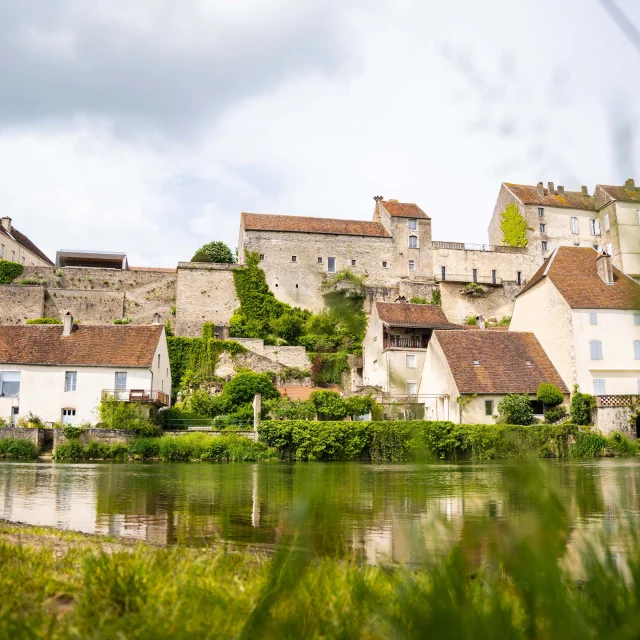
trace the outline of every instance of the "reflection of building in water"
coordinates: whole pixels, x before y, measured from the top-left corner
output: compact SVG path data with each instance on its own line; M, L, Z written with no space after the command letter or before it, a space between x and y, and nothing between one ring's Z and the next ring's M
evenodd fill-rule
M168 517L166 513L155 515L134 515L112 514L100 514L96 516L96 532L105 535L116 537L134 538L139 540L143 540L152 544L165 545L169 543L168 531L169 531Z

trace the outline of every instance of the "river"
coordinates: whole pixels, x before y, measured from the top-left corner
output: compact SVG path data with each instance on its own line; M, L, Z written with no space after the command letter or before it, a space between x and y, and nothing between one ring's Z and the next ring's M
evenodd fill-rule
M352 555L371 563L386 559L411 563L417 541L432 554L445 551L469 523L492 521L499 524L539 520L555 495L566 511L572 539L577 540L587 532L605 529L622 543L624 525L640 525L640 461L633 459L601 459L593 460L570 460L465 462L449 464L383 465L352 463L267 463L257 464L161 463L102 463L0 462L0 517L12 521L138 539L161 545L175 544L204 545L219 541L269 551L288 535L300 530L308 543L320 554Z

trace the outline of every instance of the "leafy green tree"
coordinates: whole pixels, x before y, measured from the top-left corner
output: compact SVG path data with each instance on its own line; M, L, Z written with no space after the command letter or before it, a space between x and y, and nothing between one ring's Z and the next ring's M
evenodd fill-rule
M570 412L571 422L574 424L583 426L590 425L592 422L591 414L596 405L595 397L589 394L579 392L578 386L575 385L570 407Z
M355 396L350 396L344 399L346 414L353 417L369 414L372 410L374 402L373 398L369 395L367 396L363 396L353 395Z
M534 421L533 411L527 394L507 394L498 405L498 421L503 424L522 425L531 425Z
M224 385L222 396L225 398L235 407L252 401L256 394L261 394L263 400L267 400L280 397L280 394L267 374L263 373L247 372L241 372Z
M554 407L561 404L564 399L564 393L554 385L549 383L541 383L538 388L537 393L537 400L547 406Z
M320 417L324 419L343 419L347 414L347 408L344 401L337 392L321 390L311 393L310 399Z
M500 214L501 217L500 228L503 234L502 242L508 246L517 247L527 247L528 241L526 231L532 230L527 224L518 207L515 203L509 203Z
M230 264L236 262L236 258L228 246L223 241L214 241L200 247L192 259L191 262L208 262Z

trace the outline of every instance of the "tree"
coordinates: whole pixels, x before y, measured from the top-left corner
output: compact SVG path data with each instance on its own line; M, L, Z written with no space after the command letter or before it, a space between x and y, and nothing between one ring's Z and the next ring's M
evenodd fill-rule
M223 386L222 396L226 399L234 406L238 406L252 401L256 394L261 394L263 400L266 400L280 397L280 394L267 374L247 371L238 374Z
M227 245L221 241L215 241L204 245L196 252L191 261L194 262L208 262L228 264L235 263L236 261L234 255Z
M310 399L320 417L324 419L343 419L347 414L347 408L345 403L338 393L330 391L316 391L310 394Z
M518 207L515 203L509 203L500 214L501 218L500 227L503 233L503 237L502 242L508 246L517 247L526 247L528 243L527 235L526 234L527 230L533 230L527 224Z
M591 414L596 405L595 397L591 395L579 392L577 384L575 385L570 407L570 412L571 422L574 424L584 426L592 424Z
M561 390L552 384L548 383L541 383L538 388L537 393L537 400L550 407L554 407L561 404L564 399L564 395Z
M534 420L533 411L527 394L507 394L504 398L498 405L498 410L499 422L504 424L521 425L532 425Z

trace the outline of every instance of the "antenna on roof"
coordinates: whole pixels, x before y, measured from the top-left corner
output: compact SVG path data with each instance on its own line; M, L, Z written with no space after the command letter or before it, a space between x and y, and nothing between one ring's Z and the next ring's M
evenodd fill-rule
M385 198L384 197L380 195L377 195L373 198L376 202L381 201Z

